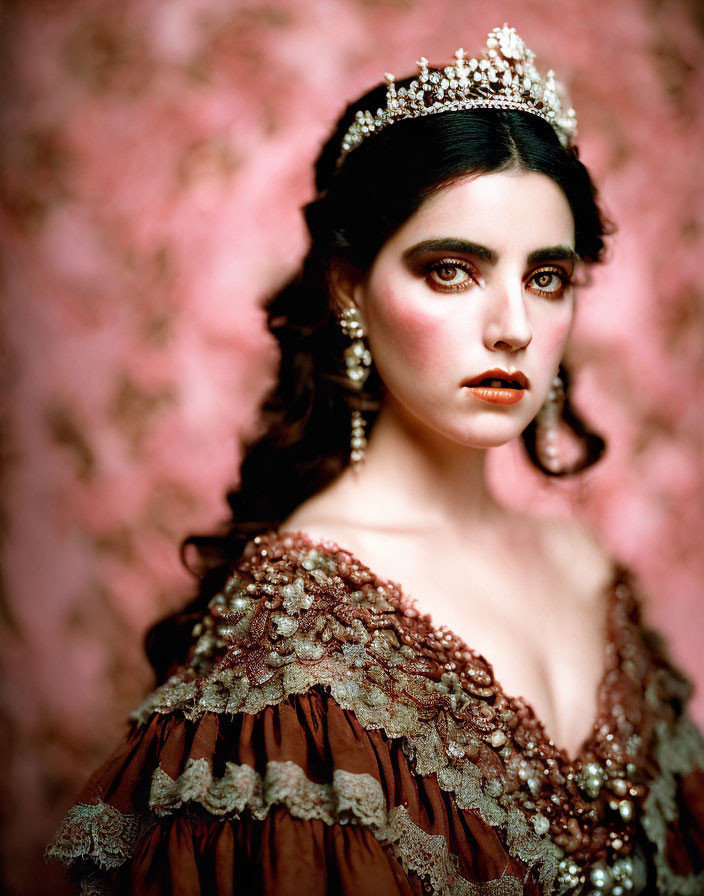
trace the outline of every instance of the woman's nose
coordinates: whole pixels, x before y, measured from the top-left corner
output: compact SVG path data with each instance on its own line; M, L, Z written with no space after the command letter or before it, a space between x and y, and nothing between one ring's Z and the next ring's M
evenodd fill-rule
M515 351L526 347L532 339L532 331L526 311L522 285L519 289L511 289L507 288L498 290L492 298L487 316L484 335L485 346L492 350L506 350Z

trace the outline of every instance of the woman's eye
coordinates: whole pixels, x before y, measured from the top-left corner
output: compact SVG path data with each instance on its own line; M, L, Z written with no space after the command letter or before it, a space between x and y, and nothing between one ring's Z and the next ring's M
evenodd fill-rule
M553 297L559 297L565 292L571 281L567 274L561 270L541 270L532 275L529 282L534 284L536 291L541 294Z
M474 282L471 271L467 266L455 261L444 261L431 265L427 271L427 275L432 285L446 291L456 290L465 288L470 284Z

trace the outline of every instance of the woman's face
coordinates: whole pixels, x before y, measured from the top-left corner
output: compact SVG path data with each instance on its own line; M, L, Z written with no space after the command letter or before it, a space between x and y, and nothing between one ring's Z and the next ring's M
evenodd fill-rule
M500 445L518 436L538 412L556 375L573 319L573 275L577 261L572 211L562 190L547 175L521 170L473 176L439 190L383 245L366 277L351 288L367 330L370 350L385 388L384 403L416 424L463 445L484 448Z

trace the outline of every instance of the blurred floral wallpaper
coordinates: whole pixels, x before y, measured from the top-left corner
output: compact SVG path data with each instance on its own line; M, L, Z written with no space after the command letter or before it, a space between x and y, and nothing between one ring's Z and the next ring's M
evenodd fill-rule
M382 79L385 71L408 74L421 54L443 65L460 45L475 53L495 24L512 23L536 53L539 68L553 67L567 86L578 116L582 157L595 175L608 213L618 226L608 263L583 291L571 350L577 404L609 441L605 461L574 483L546 483L530 471L514 445L494 453L491 475L505 500L588 519L617 557L631 566L644 586L650 618L667 636L673 653L698 686L694 713L704 723L704 461L704 169L704 13L698 0L506 0L274 0L260 3L237 0L7 0L2 9L2 139L0 147L3 463L1 648L1 889L7 894L65 893L58 869L43 865L42 849L85 777L122 739L128 714L153 683L141 644L148 625L187 601L195 584L179 561L178 545L188 534L214 530L226 517L225 490L237 482L242 441L257 432L259 405L276 377L277 354L265 329L262 300L296 270L306 246L300 207L312 196L312 162L346 103Z

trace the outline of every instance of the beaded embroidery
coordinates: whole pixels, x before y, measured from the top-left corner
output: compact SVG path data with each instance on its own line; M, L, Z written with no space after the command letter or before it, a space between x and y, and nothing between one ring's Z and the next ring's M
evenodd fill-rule
M206 712L253 713L312 687L323 686L343 708L352 710L363 727L383 729L390 737L403 737L403 747L418 775L436 774L441 787L453 793L459 808L474 810L488 823L502 831L509 852L535 871L545 892L581 892L588 878L597 891L634 892L643 875L642 860L632 849L643 797L654 771L645 760L655 736L654 720L660 718L666 726L675 721L672 704L684 702L690 685L671 669L652 665L626 572L619 570L609 595L610 643L600 693L599 714L592 734L573 763L550 741L528 704L501 692L488 663L448 630L434 628L393 582L383 582L352 555L332 542L315 542L303 533L278 534L272 530L252 540L222 591L210 602L210 610L193 632L197 640L190 665L153 693L134 716L141 723L154 712L181 712L194 719Z
M57 858L68 863L76 859L90 858L101 868L107 870L121 865L132 853L133 847L142 828L142 819L136 816L122 813L110 805L100 802L93 805L79 803L68 812L57 832L53 841L46 851L46 858Z
M458 808L474 812L499 832L509 854L533 872L544 894L639 894L648 886L643 838L649 839L659 894L691 896L704 892L704 874L681 876L668 863L667 827L676 817L677 779L704 765L704 739L684 712L692 686L668 661L656 637L641 625L638 604L626 572L618 568L607 598L608 646L594 729L574 761L556 748L528 703L503 693L488 662L447 629L434 627L393 582L380 580L368 567L334 543L315 541L302 532L281 534L271 530L251 540L195 629L189 662L144 701L132 716L138 727L155 714L179 713L189 719L214 714L255 713L313 688L321 689L363 726L397 738L417 776L436 775L439 786L452 794ZM388 805L381 783L371 775L333 769L331 784L314 783L295 763L270 761L263 777L251 767L227 762L224 775L214 779L208 758L189 760L175 781L159 767L152 776L150 804L131 816L103 803L74 806L45 854L81 868L82 893L109 892L109 873L130 859L137 840L165 814L198 811L220 819L246 813L263 820L274 803L283 803L295 817L361 824L391 848L405 869L417 872L429 892L457 896L513 896L524 892L521 880L508 874L479 884L465 880L445 837L422 830L402 805Z

